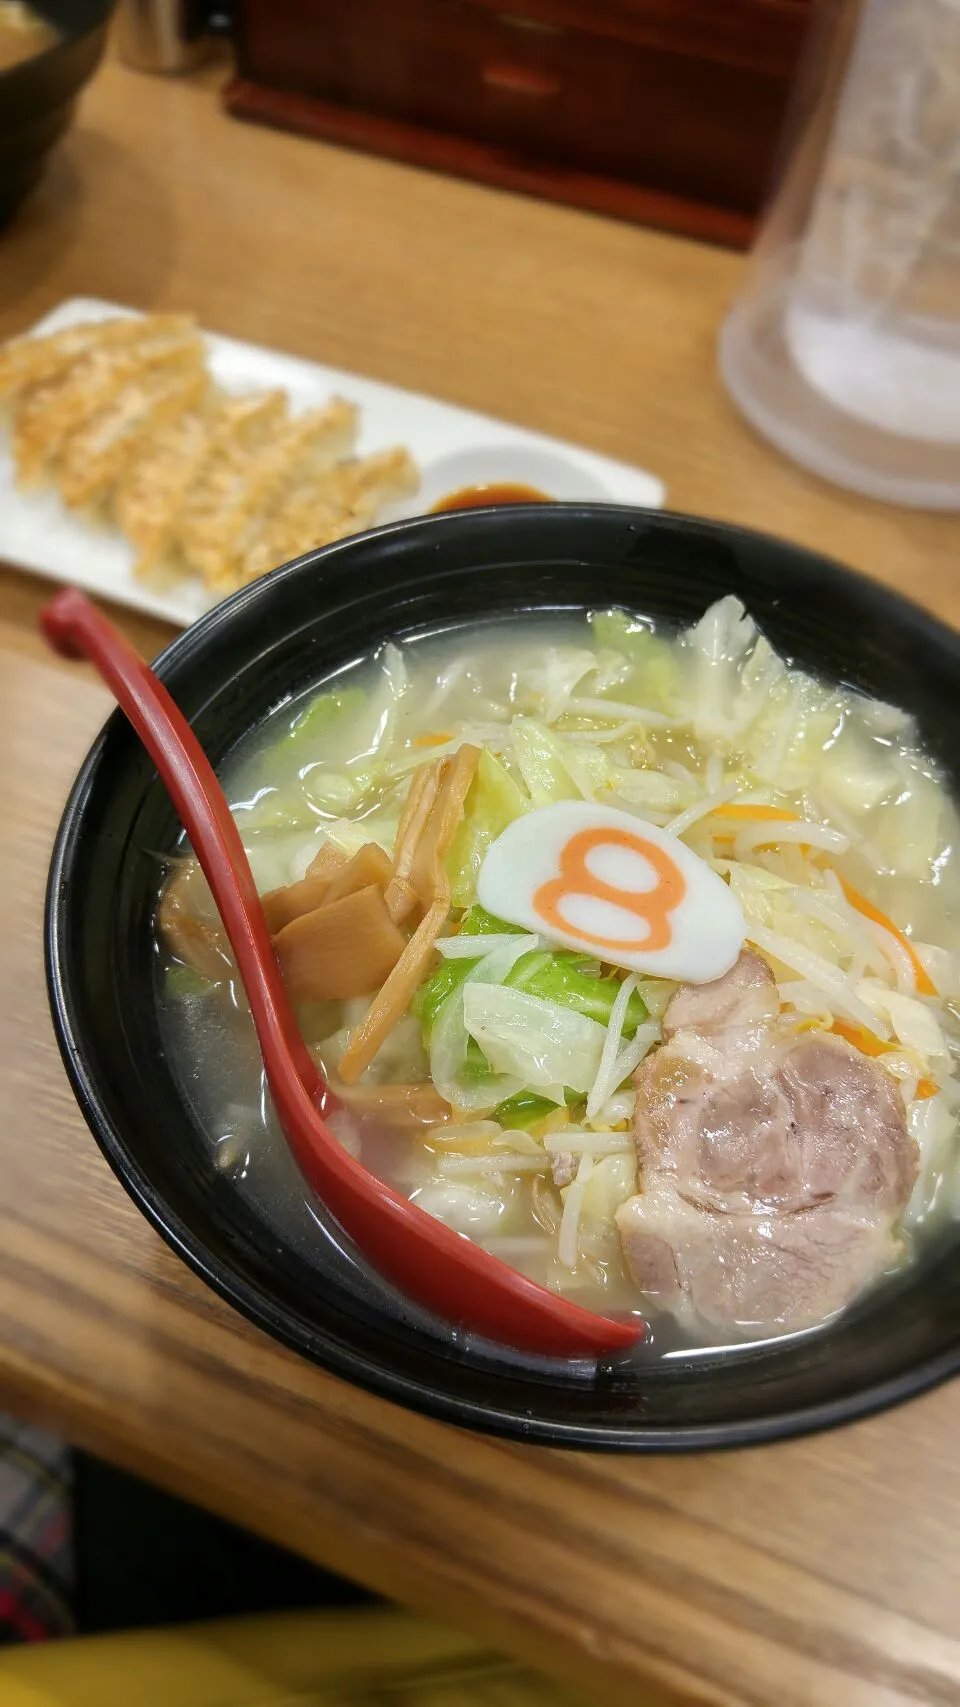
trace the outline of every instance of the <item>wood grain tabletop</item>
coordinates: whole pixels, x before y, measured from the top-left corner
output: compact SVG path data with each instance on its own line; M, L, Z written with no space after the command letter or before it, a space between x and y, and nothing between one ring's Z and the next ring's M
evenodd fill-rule
M249 1327L189 1273L142 1220L109 1172L76 1110L53 1043L43 987L40 929L46 862L68 784L108 705L88 671L46 657L34 630L45 587L11 567L0 578L0 1403L47 1421L72 1439L395 1597L532 1661L597 1703L665 1707L943 1707L960 1702L960 1384L941 1388L899 1410L826 1436L747 1452L672 1458L609 1458L501 1444L410 1415L311 1368ZM715 334L743 264L733 255L245 126L221 115L215 69L192 81L153 80L107 64L38 195L0 240L0 338L23 328L68 295L89 293L138 306L194 309L205 326L439 395L657 470L675 507L754 524L826 550L960 622L960 524L853 499L804 475L751 437L715 380ZM160 626L125 616L124 628L148 654L169 638Z

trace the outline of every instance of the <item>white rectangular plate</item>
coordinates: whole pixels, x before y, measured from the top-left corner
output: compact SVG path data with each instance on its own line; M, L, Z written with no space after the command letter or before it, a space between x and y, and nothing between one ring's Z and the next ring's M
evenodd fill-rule
M611 501L658 508L664 500L664 484L653 475L574 446L392 386L214 334L206 334L210 367L216 380L230 393L277 386L286 389L294 412L313 407L337 393L360 406L361 422L357 448L362 455L403 443L421 467L422 487L414 499L381 512L378 523L426 512L445 495L471 485L505 481L528 484L564 501ZM0 432L0 559L186 627L215 602L198 579L186 578L162 592L133 577L133 550L120 534L70 513L52 490L26 495L16 489L8 437ZM79 323L134 311L92 298L73 298L61 304L33 329L40 335Z

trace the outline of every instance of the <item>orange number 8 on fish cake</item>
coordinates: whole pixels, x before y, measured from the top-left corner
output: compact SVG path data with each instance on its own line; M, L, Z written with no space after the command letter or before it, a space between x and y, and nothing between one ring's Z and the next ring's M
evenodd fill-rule
M541 886L533 896L533 906L545 925L557 932L581 938L584 942L624 952L655 952L668 947L673 937L670 916L683 900L687 891L686 879L668 853L639 834L611 827L584 830L571 836L563 848L559 863L559 875ZM565 899L577 896L607 902L647 923L649 933L641 939L626 941L621 938L603 938L573 925L562 914ZM650 890L627 890L603 881L588 869L588 855L605 846L621 847L639 855L651 865L657 875L657 882Z

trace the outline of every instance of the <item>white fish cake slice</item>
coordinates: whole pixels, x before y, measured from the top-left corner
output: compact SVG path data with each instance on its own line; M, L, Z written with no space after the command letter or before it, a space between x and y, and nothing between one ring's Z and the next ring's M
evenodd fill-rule
M280 389L231 399L221 410L205 456L185 494L176 526L176 545L188 566L209 577L212 563L217 562L217 518L241 490L255 453L281 430L287 415L287 395Z
M72 508L103 501L114 488L139 444L150 441L160 427L197 408L209 383L203 364L198 362L182 370L162 370L123 389L106 409L99 412L65 443L58 473L58 483L63 500Z
M412 457L403 447L341 464L317 482L309 483L292 492L273 517L268 518L246 553L242 568L242 581L249 581L306 552L363 530L385 503L413 494L419 487L419 471Z
M547 938L547 942L590 955L637 973L696 984L707 984L727 974L737 961L748 931L739 902L718 873L677 837L622 810L591 800L569 800L538 807L508 825L487 851L477 878L477 898L488 913Z
M62 376L29 388L21 399L14 418L13 448L20 484L26 487L36 483L45 464L56 461L66 440L96 412L107 407L123 389L162 367L193 366L202 355L202 341L188 322L181 325L163 329L130 346L94 348L72 363Z
M220 511L209 518L205 528L206 543L203 549L202 566L207 582L214 586L240 584L240 563L267 518L281 507L287 494L318 479L349 452L355 439L359 417L356 406L336 397L326 405L293 418L250 461L238 486L226 499Z
M96 348L108 349L138 343L155 331L189 324L184 316L160 315L156 316L117 317L103 321L86 322L46 336L28 335L11 340L0 348L0 404L12 401L27 387L44 382L64 373L76 360Z

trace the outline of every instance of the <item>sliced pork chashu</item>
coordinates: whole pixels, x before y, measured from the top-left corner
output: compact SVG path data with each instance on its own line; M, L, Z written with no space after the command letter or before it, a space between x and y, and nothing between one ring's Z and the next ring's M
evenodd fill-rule
M781 1216L775 1212L714 1213L694 1204L660 1176L648 1190L623 1204L617 1217L622 1246L632 1276L645 1295L692 1326L704 1324L724 1338L763 1337L817 1326L848 1302L868 1280L895 1264L899 1248L887 1218L827 1206Z
M918 1148L908 1132L902 1097L894 1078L843 1040L820 1033L792 1034L779 1026L777 986L766 961L746 951L729 974L710 985L679 987L664 1015L664 1044L636 1073L635 1133L642 1190L620 1208L617 1218L625 1259L636 1283L679 1314L698 1317L724 1332L766 1334L814 1324L833 1314L898 1256L893 1226L909 1199L919 1166Z

